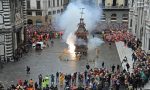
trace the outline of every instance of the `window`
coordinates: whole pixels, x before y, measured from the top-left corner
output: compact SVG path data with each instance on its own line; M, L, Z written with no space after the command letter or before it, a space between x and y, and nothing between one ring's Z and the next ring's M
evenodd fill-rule
M37 9L41 9L40 0L37 0Z
M112 14L111 16L111 20L116 20L117 19L117 15L116 14Z
M30 0L27 0L27 9L30 9Z
M52 15L51 10L50 12L49 10L48 15Z
M123 14L122 16L122 20L128 20L128 14Z
M113 2L112 6L116 6L116 0L113 0Z
M57 6L59 6L59 0L57 0Z
M32 12L31 11L27 11L27 15L32 15Z
M128 6L128 0L124 0L124 6Z
M15 3L15 7L18 7L18 0L16 0Z
M56 14L56 11L53 11L53 14Z
M60 12L60 10L57 10L57 14L61 13Z
M55 0L53 0L53 7L55 7Z
M50 0L48 0L48 7L52 6L51 5L51 4Z
M105 6L105 0L102 0L102 6Z
M42 11L37 11L36 14L37 17L39 15L42 16Z
M3 17L4 16L0 15L0 24L3 24Z
M132 6L133 8L134 1L135 0L132 0Z
M132 18L130 21L130 27L132 27Z
M63 0L61 0L61 6L63 6Z

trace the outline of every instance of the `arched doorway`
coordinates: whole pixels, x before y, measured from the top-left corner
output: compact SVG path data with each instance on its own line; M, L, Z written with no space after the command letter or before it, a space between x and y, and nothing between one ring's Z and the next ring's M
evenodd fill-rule
M30 19L28 19L27 22L27 24L33 24L33 21Z

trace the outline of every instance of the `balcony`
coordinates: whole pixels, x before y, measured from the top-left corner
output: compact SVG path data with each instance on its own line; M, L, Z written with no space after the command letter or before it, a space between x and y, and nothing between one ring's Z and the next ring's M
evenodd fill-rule
M32 8L27 8L27 11L42 11L41 7L40 9L39 9L35 7L30 7Z
M127 6L101 6L103 10L129 10L129 7Z

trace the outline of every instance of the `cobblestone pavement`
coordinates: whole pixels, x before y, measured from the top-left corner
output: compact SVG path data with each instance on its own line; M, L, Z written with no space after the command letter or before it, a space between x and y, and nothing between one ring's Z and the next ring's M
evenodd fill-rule
M10 84L14 84L20 79L26 79L28 80L32 78L35 81L39 80L38 79L38 75L41 74L46 75L55 74L57 71L66 73L81 72L85 70L85 67L88 62L92 68L97 67L101 67L101 64L104 60L106 68L110 68L112 64L118 65L116 64L121 64L119 58L115 44L112 44L111 48L110 49L108 43L103 43L103 44L99 46L100 50L99 56L100 57L95 59L95 62L92 62L96 55L96 54L95 50L93 50L89 51L89 55L88 55L87 59L82 59L79 61L72 60L70 61L59 60L59 58L58 58L65 48L67 48L67 45L61 40L56 39L55 41L54 39L54 47L45 48L44 50L40 51L31 50L29 53L23 55L23 56L20 61L16 62L9 63L5 65L3 69L0 69L0 81L2 81L6 86ZM31 74L30 75L26 75L26 70L25 70L27 65L30 66L31 70Z

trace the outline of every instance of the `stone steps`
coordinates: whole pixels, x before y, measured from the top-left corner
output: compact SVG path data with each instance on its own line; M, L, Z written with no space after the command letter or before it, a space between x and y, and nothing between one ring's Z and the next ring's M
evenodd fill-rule
M131 66L133 66L132 55L133 51L129 48L123 45L125 44L122 42L115 42L118 53L118 54L120 58L121 63L123 59L125 56L126 56L128 60L129 65L130 63L130 67L131 67L129 71L132 72L133 70L133 68ZM144 87L142 90L150 90L150 80ZM123 66L122 67L126 69L126 65L125 67L126 63L125 63L121 65ZM138 90L140 90L139 88Z
M126 69L127 71L126 64L128 62L130 66L130 67L129 71L132 72L133 71L133 67L131 66L133 66L132 55L133 52L132 49L131 49L126 46L124 46L124 43L120 41L119 42L115 42L118 53L118 54L120 58L121 63L126 55L128 61L126 62L122 63L123 70L124 69Z

